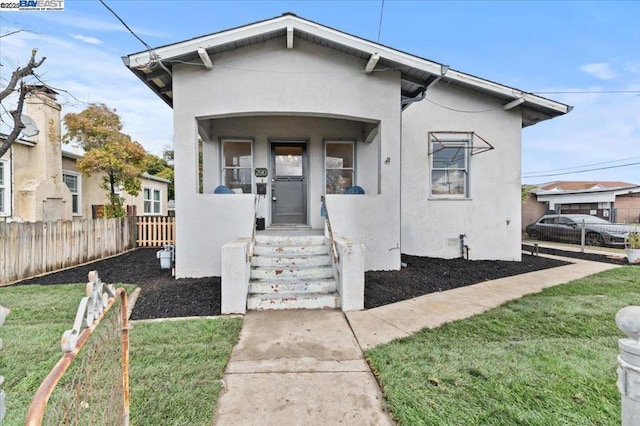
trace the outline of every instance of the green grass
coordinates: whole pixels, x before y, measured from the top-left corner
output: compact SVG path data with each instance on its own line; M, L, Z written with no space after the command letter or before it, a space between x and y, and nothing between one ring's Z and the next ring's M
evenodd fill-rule
M131 425L211 425L224 370L233 346L237 341L242 322L240 318L219 318L217 319L200 319L166 322L136 323L130 333L132 344L130 352L131 358L130 380L131 390Z
M222 374L233 345L237 340L241 324L241 318L227 319L202 319L157 323L137 323L130 332L131 425L158 424L211 424ZM0 328L0 333L4 346L0 354L0 372L5 378L4 388L6 395L7 414L3 426L22 425L32 398L45 377L61 357L60 340L63 332L72 327L80 299L84 296L84 284L73 285L4 287L0 289L0 304L11 309L4 326ZM128 292L136 286L125 285Z
M480 315L431 330L423 330L415 335L367 351L365 355L379 378L390 410L400 425L460 425L477 424L502 425L620 425L620 396L616 387L617 341L622 335L615 323L615 314L621 307L640 303L640 267L625 267L608 271L550 289L507 304Z

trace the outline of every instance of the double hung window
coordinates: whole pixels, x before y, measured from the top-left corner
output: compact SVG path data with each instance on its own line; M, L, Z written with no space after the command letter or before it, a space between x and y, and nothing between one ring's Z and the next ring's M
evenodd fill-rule
M143 209L145 214L161 214L161 192L159 189L145 188L144 187L143 192L144 207Z
M355 145L353 141L327 141L325 144L325 168L326 194L342 194L349 188L355 184Z
M469 162L470 154L471 134L463 133L459 134L452 134L445 138L437 138L432 135L430 139L431 167L431 196L435 198L469 198Z
M248 140L222 140L222 180L223 184L236 192L243 193L252 193L252 164L253 160L252 149L252 141Z
M81 206L80 199L80 175L76 173L68 172L64 171L63 174L63 180L69 189L72 195L72 213L75 215L82 215L80 210Z

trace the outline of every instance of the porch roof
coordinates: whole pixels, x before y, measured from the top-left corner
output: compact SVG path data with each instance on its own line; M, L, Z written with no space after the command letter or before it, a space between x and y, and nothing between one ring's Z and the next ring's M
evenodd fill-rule
M122 57L124 64L162 99L169 105L173 107L172 80L172 68L174 64L184 63L200 65L210 70L216 66L210 58L218 54L282 37L286 38L286 48L294 48L294 38L303 40L359 58L366 62L363 72L383 72L387 70L396 70L401 72L401 100L415 98L425 93L429 86L441 80L448 85L457 86L503 100L505 110L518 106L522 107L522 127L527 126L568 113L573 107L555 101L452 69L445 65L407 53L304 19L290 13L286 13L278 17L143 51Z

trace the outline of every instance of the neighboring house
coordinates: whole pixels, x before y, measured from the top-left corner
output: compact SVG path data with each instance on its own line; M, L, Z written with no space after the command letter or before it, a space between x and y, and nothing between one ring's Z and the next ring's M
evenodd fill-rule
M32 118L39 131L37 135L28 138L24 137L14 142L9 150L0 160L0 217L6 220L34 222L93 218L94 205L103 205L108 200L105 191L100 187L102 174L87 176L82 174L76 164L81 155L63 150L61 144L61 131L60 106L56 101L56 92L45 87L39 87L26 98L25 114ZM168 180L153 176L142 174L142 192L135 198L124 192L120 195L125 199L125 204L135 206L138 215L167 215Z
M324 228L320 198L325 195L335 235L365 245L364 270L400 270L400 254L453 258L461 256L461 241L469 247L469 259L520 260L521 204L521 136L522 128L568 113L572 107L453 69L286 13L279 17L125 56L125 65L173 109L177 224L176 277L223 276L222 247L231 241L252 236L255 198L258 202L258 217L264 217L268 229ZM343 194L352 184L364 188L365 195ZM220 184L231 188L236 194L213 194ZM257 195L257 183L267 184L266 196ZM199 155L204 160L201 172L198 166ZM198 190L201 178L203 191Z
M522 214L522 225L523 229L529 224L534 222L541 216L550 211L558 213L587 214L599 217L613 222L626 223L640 223L640 185L626 182L612 181L555 181L538 186L531 190L523 205Z

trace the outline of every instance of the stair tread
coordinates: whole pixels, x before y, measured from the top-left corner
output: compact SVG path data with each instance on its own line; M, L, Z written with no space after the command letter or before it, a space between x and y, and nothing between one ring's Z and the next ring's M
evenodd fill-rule
M292 292L284 292L282 293L258 293L250 294L249 298L265 300L272 299L316 299L322 297L338 297L339 295L337 292L323 293Z

